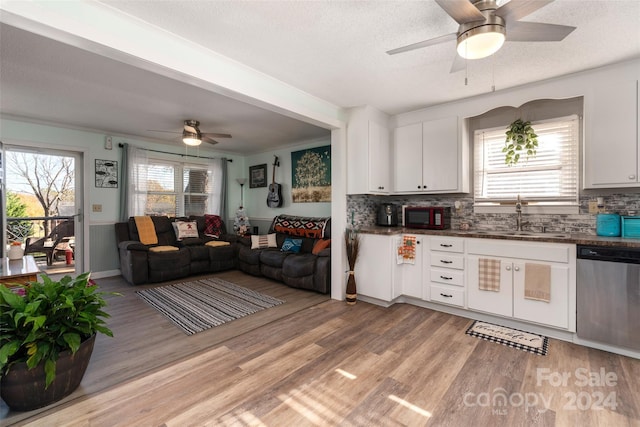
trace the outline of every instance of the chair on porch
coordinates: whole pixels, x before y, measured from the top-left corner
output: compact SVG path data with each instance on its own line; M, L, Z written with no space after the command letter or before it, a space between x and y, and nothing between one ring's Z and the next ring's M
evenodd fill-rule
M54 252L60 243L64 240L74 236L74 220L67 220L55 226L48 236L32 241L32 237L26 238L24 254L35 253L44 253L46 256L46 261L48 266L52 265Z

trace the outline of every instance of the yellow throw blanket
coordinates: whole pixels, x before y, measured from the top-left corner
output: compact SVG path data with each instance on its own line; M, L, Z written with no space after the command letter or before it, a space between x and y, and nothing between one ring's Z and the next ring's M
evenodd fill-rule
M138 232L141 243L147 245L158 244L158 239L156 234L154 225L151 217L147 216L135 216L134 219Z

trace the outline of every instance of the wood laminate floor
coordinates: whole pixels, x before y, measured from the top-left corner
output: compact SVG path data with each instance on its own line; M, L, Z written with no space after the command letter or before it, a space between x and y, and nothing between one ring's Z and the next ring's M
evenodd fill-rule
M287 303L193 336L188 337L134 295L135 290L116 278L99 280L103 288L119 290L125 296L111 298L110 310L115 338L99 337L89 369L79 390L56 406L33 412L6 414L2 425L69 426L409 426L640 426L640 360L634 359L551 339L547 356L534 355L465 335L471 320L401 303L385 308L359 302L353 307L317 294L294 290L266 279L258 279L233 271L216 276L288 301Z

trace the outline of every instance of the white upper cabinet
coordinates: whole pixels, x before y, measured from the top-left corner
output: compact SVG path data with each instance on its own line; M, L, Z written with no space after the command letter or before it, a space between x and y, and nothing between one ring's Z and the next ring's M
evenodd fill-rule
M350 118L347 129L347 194L389 194L391 190L390 177L390 158L389 129L369 116L374 116L369 109L358 109Z
M458 118L453 116L395 128L394 141L394 193L437 193L468 192L468 166L467 151L460 136Z
M618 79L609 81L593 87L590 96L585 97L585 127L586 133L584 139L584 188L605 188L640 187L640 147L638 141L639 124L638 111L638 80L626 79Z

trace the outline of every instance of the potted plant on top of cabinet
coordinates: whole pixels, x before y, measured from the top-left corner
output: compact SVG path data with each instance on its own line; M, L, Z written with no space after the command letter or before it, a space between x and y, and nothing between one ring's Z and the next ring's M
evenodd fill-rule
M113 336L104 319L110 316L101 309L106 306L105 293L99 293L88 272L73 278L66 276L56 282L43 273L42 281L9 287L0 284L0 375L1 395L7 405L14 410L25 411L45 406L69 395L78 387L88 365L97 332Z

